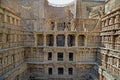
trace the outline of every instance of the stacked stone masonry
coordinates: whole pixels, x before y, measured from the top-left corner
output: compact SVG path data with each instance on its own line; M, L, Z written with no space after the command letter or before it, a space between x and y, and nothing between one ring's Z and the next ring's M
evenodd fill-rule
M115 3L119 0L113 0L115 1L109 0L105 3L104 1L90 0L76 0L75 3L63 8L59 8L53 7L49 5L47 0L38 0L34 1L30 0L10 0L12 1L4 0L0 0L0 80L120 80L120 9L119 4L115 5L112 11L111 5L109 8L109 4ZM42 10L44 12L39 12L38 10ZM105 12L104 10L105 7Z
M120 73L120 54L119 56L120 52L120 43L119 45L120 41L120 9L116 9L118 10L113 11L110 13L104 16L101 21L102 27L101 33L100 35L102 43L99 49L98 53L99 57L98 55L98 61L101 66L100 67L101 80L109 80L110 77L111 79L112 80L119 80L120 78L119 79Z

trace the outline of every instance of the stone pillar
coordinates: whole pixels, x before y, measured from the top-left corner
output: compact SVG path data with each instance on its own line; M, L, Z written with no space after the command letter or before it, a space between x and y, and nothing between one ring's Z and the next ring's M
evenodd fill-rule
M50 26L51 28L50 24L50 20L47 20L47 27L45 27L47 32L48 31L49 31Z
M46 46L46 36L45 32L43 36L44 38L43 37L44 47Z
M65 60L64 58L64 62L68 62L69 61L69 57L67 56L69 56L69 52L66 50L68 49L64 49L64 52L67 54L64 54Z
M76 63L77 62L79 57L79 52L77 47L76 49L74 49L75 54L73 54L73 59Z
M65 47L68 47L68 41L67 38L68 40L68 35L66 33L65 38Z
M97 46L96 39L97 41L96 36L97 35L94 35L93 38L93 46Z
M10 24L13 24L14 22L14 18L10 17Z
M83 26L84 32L88 31L86 30L85 21L83 21Z
M115 18L115 23L119 23L120 19L120 16L118 14Z
M17 26L17 19L13 20L15 21L15 25Z
M114 18L112 18L114 17L110 18L109 25L112 25L114 22Z
M66 64L65 63L63 69L64 67L64 75L66 76L68 73L68 65Z
M4 16L4 22L7 22L7 14L5 9Z
M35 42L35 46L37 46L38 41L37 34L34 34Z
M101 73L99 76L99 80L103 80L103 77Z
M74 31L74 26L75 28L74 24L74 20L72 20L71 29L71 31Z
M21 20L18 20L18 26L22 25L21 24L21 21L20 23Z
M75 38L75 47L78 47L78 35L76 35Z
M57 53L55 49L54 49L52 57L54 57L52 59L53 63L57 62L57 56L56 58L57 54Z
M55 72L53 72L55 77L58 76L58 65L56 64L54 64L54 68L53 71Z
M48 54L45 50L44 52L44 62L47 62L48 60Z
M103 20L102 23L102 29L104 26L105 22Z
M54 34L54 47L58 46L57 45L56 42L57 44L56 36L58 35Z
M57 31L57 22L55 20L55 24L54 31Z
M110 20L106 19L105 26L108 26L109 21Z
M80 80L77 78L79 78L78 74L79 76L79 66L77 65L74 66L74 72L73 70L75 80Z
M114 35L111 35L111 37L112 47L110 48L114 49ZM107 48L108 48L108 47L107 46Z
M84 43L85 41L84 46L91 46L93 44L91 42L92 34L89 35L88 33L86 36L85 34L85 38L84 41L85 39Z
M48 76L48 69L46 63L44 66L44 76Z
M120 66L120 62L118 58L117 63L119 68Z

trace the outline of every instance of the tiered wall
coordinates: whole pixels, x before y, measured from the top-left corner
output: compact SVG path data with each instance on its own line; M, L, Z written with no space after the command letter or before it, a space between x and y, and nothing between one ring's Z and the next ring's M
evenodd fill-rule
M101 21L102 27L101 36L100 34L102 43L100 49L98 51L98 61L100 65L100 68L99 73L101 74L100 79L101 80L118 80L120 79L119 75L120 77L120 9L116 9L118 10L113 11L110 13L104 16Z

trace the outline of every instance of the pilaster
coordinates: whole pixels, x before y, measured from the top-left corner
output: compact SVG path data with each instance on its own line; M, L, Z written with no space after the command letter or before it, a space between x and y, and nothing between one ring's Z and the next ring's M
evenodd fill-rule
M38 42L37 43L38 39L37 36L38 38L37 34L34 34L35 40L35 46L37 46L37 44Z
M68 47L68 42L67 37L68 39L68 34L66 34L65 37L65 47Z
M75 39L75 47L78 47L78 34L76 34Z
M46 34L44 32L43 38L44 36L44 41L43 39L44 43L44 48L46 45Z
M56 37L58 35L54 34L54 47L56 47L56 40L57 42Z

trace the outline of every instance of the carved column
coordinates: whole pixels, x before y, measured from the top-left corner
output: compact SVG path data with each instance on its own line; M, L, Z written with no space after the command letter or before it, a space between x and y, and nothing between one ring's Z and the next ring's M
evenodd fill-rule
M18 25L19 27L21 23L19 19L18 21Z
M110 18L109 25L112 25L114 22L114 18Z
M14 19L14 23L17 27L17 21L18 20Z
M105 21L102 21L102 31L104 31L105 23Z
M34 34L35 40L35 45L36 47L38 42L36 41L38 41L37 34Z
M43 35L44 39L44 46L46 46L46 34Z
M44 67L44 76L48 76L48 71L47 64L45 64Z
M103 20L102 23L102 29L104 26L105 22Z
M54 31L57 31L57 22L55 20L55 24Z
M120 60L118 58L118 67L120 67Z
M115 18L115 23L119 23L120 21L120 16L118 14Z
M119 24L118 23L120 22L120 18L119 20L120 16L118 15L116 15L115 20L115 29L118 29L119 28Z
M83 27L85 33L87 31L85 25L85 21L83 21Z
M49 31L51 26L50 27L51 23L50 25L50 20L47 20L47 26L49 27L46 27L46 31Z
M56 47L56 40L57 42L56 37L58 35L54 34L54 47Z
M112 34L111 37L112 47L110 48L114 49L114 43L113 45L114 41L114 36Z
M76 35L75 38L75 47L78 47L78 35Z
M106 19L105 26L108 26L109 21L110 20Z
M48 54L45 50L44 52L44 62L47 62L48 60Z
M101 73L99 76L99 80L103 80L103 77Z
M70 65L64 64L64 75L67 75L68 69L67 67Z
M5 10L4 18L4 22L7 22L7 15Z
M65 47L68 47L68 41L67 43L68 40L67 39L68 35L66 33L65 38Z
M12 17L10 17L10 24L14 23L14 17L12 20Z

